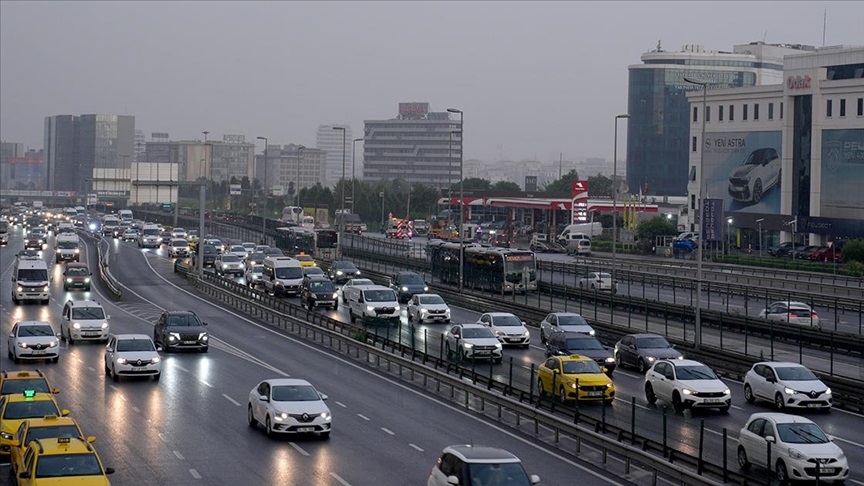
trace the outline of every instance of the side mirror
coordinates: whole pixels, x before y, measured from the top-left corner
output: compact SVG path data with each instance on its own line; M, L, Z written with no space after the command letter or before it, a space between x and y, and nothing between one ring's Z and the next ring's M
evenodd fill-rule
M329 396L325 394L319 392L319 396L321 399L322 400L328 400L329 398Z
M163 350L164 349L160 346L158 347L156 347L156 351L158 352L162 352Z
M11 339L14 339L15 335L14 337L14 333L9 333L8 337Z
M768 383L776 383L777 381L774 377L765 378Z
M203 327L204 326L206 326L209 324L206 322L202 322Z
M31 477L31 473L28 471L22 471L19 475L18 477L21 479L28 479ZM458 479L457 482L458 484Z
M521 323L523 326L527 326L526 322L525 321L521 321Z
M87 443L93 443L96 441L96 437L94 436L88 436L86 439Z
M114 473L115 471L114 469L109 467L110 468L105 468L105 473L106 475L110 475Z
M110 315L106 315L105 319L107 320L112 318L111 317Z
M265 402L269 402L270 401L269 397L262 395L259 396L259 397L261 401Z
M63 409L62 411L61 409L61 416L65 417L69 415L70 413L71 412L67 409Z
M53 388L52 391L53 394L58 394L60 393L60 389L58 388Z
M768 435L770 436L765 436L765 441L769 443L776 443L776 439L774 436Z
M358 297L358 303L362 303L364 302L364 298L362 296L362 295Z
M540 477L537 475L535 474L530 476L530 481L531 485L535 485L539 483L540 481Z
M459 481L458 477L452 475L447 477L447 484L450 485L457 486L459 485Z

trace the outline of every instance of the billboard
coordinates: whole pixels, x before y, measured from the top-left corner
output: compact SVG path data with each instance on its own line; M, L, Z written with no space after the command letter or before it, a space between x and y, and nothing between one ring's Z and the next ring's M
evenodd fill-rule
M588 181L584 180L574 180L571 184L571 204L572 214L571 223L575 224L588 222Z
M399 115L403 117L417 117L425 115L429 112L429 102L400 102L399 105Z
M864 129L846 129L842 130L822 130L822 153L821 198L820 215L834 218L860 220L864 220Z
M704 207L702 223L702 232L705 236L704 241L722 241L724 210L723 199L703 199L703 207Z
M704 178L705 192L702 197L721 199L724 213L780 214L781 190L782 136L780 131L707 133L704 142Z

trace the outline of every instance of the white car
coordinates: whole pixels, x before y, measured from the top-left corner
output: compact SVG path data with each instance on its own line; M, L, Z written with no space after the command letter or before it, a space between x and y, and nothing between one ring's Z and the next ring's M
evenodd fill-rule
M445 352L448 358L458 357L463 360L484 359L493 360L499 364L503 359L503 349L502 345L489 328L478 324L458 324L451 327L449 331L445 333Z
M431 471L426 486L479 485L514 485L526 486L538 484L540 480L539 476L527 474L519 458L508 451L492 447L473 445L453 445L445 448L437 460Z
M580 314L568 312L554 312L547 315L540 324L540 338L542 343L545 344L548 337L555 332L576 332L595 336L595 331Z
M236 256L242 260L245 260L248 256L248 251L241 245L230 245L226 253L231 254Z
M246 250L247 254L250 254L255 251L255 249L257 245L255 243L251 242L244 242L239 245L241 246Z
M168 249L168 253L169 257L174 258L186 258L190 256L191 252L189 244L187 240L182 238L174 238L169 242Z
M744 202L759 203L767 191L776 186L780 186L781 170L781 160L776 148L765 147L754 150L748 155L740 166L735 167L729 177L728 193L734 200Z
M59 360L60 349L58 335L50 323L43 321L19 321L14 324L8 336L7 348L9 358L16 363L23 359L30 359L51 360L56 364Z
M781 301L770 304L765 310L761 311L759 317L770 321L779 322L797 325L814 328L820 328L820 323L818 315L808 304L800 302L790 301Z
M152 376L154 381L158 381L161 375L161 358L158 352L162 349L156 347L153 341L149 336L142 334L118 334L110 336L104 357L104 366L105 374L112 377L113 381L119 381L120 376Z
M124 231L121 237L122 241L132 241L138 239L140 234L137 229L129 228Z
M646 401L650 404L654 404L658 399L671 403L676 412L681 413L686 409L705 408L715 408L725 413L731 408L731 393L728 387L709 367L698 361L681 359L682 360L659 360L646 373L644 386Z
M76 341L81 340L107 342L110 334L108 320L110 316L106 315L103 306L94 300L69 300L63 307L60 325L60 337L64 339L71 345Z
M524 321L522 321L516 316L510 313L498 312L482 314L476 323L488 327L503 345L514 345L526 348L530 345L530 333L526 326Z
M307 380L289 378L263 380L250 391L247 409L248 422L250 427L256 428L259 423L263 425L267 436L272 437L276 434L288 434L317 433L321 439L328 439L332 428L331 411L324 402L329 397L320 393Z
M186 230L183 228L174 228L171 232L171 238L180 238L184 239L188 236Z
M759 399L772 402L777 410L782 410L787 407L793 408L810 408L829 409L832 405L832 391L814 373L804 366L796 363L788 362L760 362L754 364L752 368L746 373L744 381L744 397L747 402L752 403Z
M342 300L343 303L347 303L347 297L346 290L350 289L351 287L375 285L373 281L369 279L363 278L351 278L346 283L341 286ZM309 268L315 268L313 267L306 267Z
M248 286L254 288L254 287L263 286L263 274L264 266L261 264L248 265L244 273L244 277Z
M246 270L245 265L241 259L235 255L226 253L218 256L214 262L214 269L217 274L222 275L228 274L243 275Z
M778 484L787 484L792 480L804 480L811 484L816 480L816 468L818 464L820 481L842 483L848 478L849 470L847 459L844 453L820 427L808 418L780 413L754 413L739 433L737 455L739 467L744 471L753 464L764 467L773 472ZM770 464L768 460L768 443L771 443Z
M427 320L436 321L442 321L449 324L451 317L451 312L449 307L443 299L438 294L416 294L411 297L407 307L407 317L409 321L415 321L422 323Z
M581 291L584 290L610 291L617 294L618 286L617 282L613 282L611 273L602 272L589 272L583 277L579 279L577 283Z

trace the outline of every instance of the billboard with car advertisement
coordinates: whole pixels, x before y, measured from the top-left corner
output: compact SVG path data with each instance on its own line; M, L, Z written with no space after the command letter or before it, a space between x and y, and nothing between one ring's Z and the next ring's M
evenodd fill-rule
M821 205L820 210L821 216L842 219L864 220L864 129L845 129L843 130L822 130L822 139Z
M704 145L704 171L705 197L722 199L724 213L780 214L781 156L782 136L780 131L706 133Z

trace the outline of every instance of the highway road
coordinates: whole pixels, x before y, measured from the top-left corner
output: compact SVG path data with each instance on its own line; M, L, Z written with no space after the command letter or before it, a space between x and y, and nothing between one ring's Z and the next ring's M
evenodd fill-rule
M522 458L529 472L540 474L544 484L587 484L647 484L644 480L623 478L623 465L611 460L603 470L586 460L563 455L521 434L502 427L315 346L274 331L262 323L230 311L197 295L183 280L172 274L162 250L139 250L133 243L112 242L112 271L125 287L123 300L114 303L97 284L92 292L64 292L59 277L62 267L54 265L51 304L13 306L6 283L0 299L4 335L15 321L33 319L56 321L66 299L96 298L107 308L113 333L152 333L152 323L163 309L192 309L208 322L213 338L209 354L166 353L161 381L127 380L115 383L103 375L103 346L95 344L62 345L62 355L58 364L37 362L15 365L6 358L6 340L0 346L3 369L42 369L61 393L57 396L62 408L69 408L87 435L97 435L96 446L105 464L118 470L111 478L115 484L165 485L212 484L372 485L391 484L423 484L442 447L456 443L489 444L504 447ZM246 425L246 401L250 389L261 379L285 376L306 378L331 398L328 402L334 414L334 431L329 441L302 437L271 440ZM0 277L8 283L15 253L21 248L20 229L0 253ZM6 481L9 467L1 467L0 481ZM95 260L93 245L88 245L87 260Z

